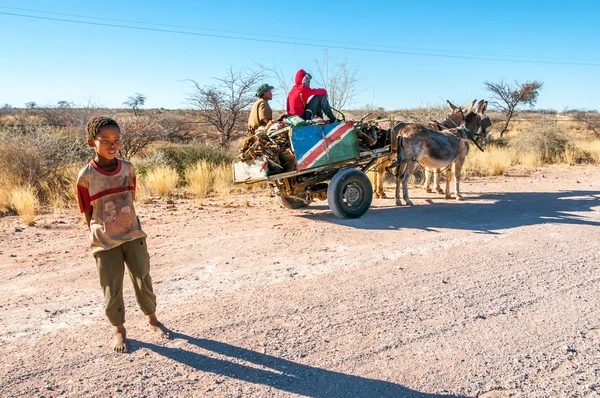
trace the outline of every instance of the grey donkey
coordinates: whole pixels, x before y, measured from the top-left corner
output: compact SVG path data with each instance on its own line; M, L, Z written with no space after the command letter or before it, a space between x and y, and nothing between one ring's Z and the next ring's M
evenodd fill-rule
M377 198L387 198L383 186L383 181L387 170L397 157L396 139L398 132L408 123L400 122L392 129L391 135L392 151L389 156L381 158L376 166L372 168L374 195ZM464 114L470 112L476 102L475 99L472 103L465 107L456 106L449 101L447 102L451 109L451 112L443 122L432 121L424 126L435 131L441 131L448 128L459 127L464 121ZM431 176L433 176L436 193L444 193L440 186L439 175L439 169L425 169L425 177L424 188L426 192L432 192L431 186Z
M401 127L398 132L401 137L400 157L403 165L397 164L396 191L396 204L401 206L400 189L400 183L402 187L402 198L406 205L413 205L408 196L408 180L418 164L429 169L446 169L446 186L445 195L447 199L451 198L450 191L450 183L454 175L454 192L457 200L462 200L459 187L461 170L469 149L468 143L477 135L484 137L487 133L486 129L491 125L485 113L488 103L482 100L478 104L477 109L464 115L464 122L458 127L448 129L438 132L417 124L408 124ZM401 167L405 169L400 172Z

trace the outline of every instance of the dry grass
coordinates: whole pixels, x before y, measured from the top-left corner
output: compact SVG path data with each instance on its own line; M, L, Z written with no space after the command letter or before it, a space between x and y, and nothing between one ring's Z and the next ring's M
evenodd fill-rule
M54 211L58 211L75 207L77 204L76 189L77 175L79 170L79 166L72 166L67 168L58 170L52 179L47 180L40 183L41 196L44 198Z
M0 215L15 212L12 195L17 187L31 187L30 192L37 193L37 210L50 208L60 210L76 206L75 184L76 172L92 155L83 138L82 123L69 124L66 128L36 126L45 122L30 112L19 115L0 116L0 211ZM515 166L527 170L554 163L571 164L600 164L600 142L587 123L574 120L571 114L545 114L534 112L519 112L498 146L488 146L485 153L480 153L473 146L462 169L465 175L489 176L505 174L508 167ZM226 149L184 140L180 128L191 115L174 112L175 122L168 132L182 139L181 144L162 143L148 150L146 156L137 167L140 182L136 198L143 202L151 201L152 195L172 196L177 185L185 182L188 191L202 200L210 195L230 201L230 195L243 194L269 195L268 183L242 184L232 185L230 163L233 157L232 152ZM432 119L443 119L450 109L445 102L421 108L386 112L382 116L393 114L395 120L424 123ZM494 121L493 129L497 131L501 126L502 115L489 112L490 116ZM413 183L422 183L420 178L412 177ZM365 112L359 111L354 113L355 117L362 116ZM594 120L599 116L595 113L587 116ZM176 169L179 175L175 175L172 168Z
M587 160L591 163L596 164L600 164L600 140L595 140L591 141L587 140L574 141L574 146L586 154Z
M211 194L223 200L226 207L231 203L230 195L235 194L244 193L253 191L258 192L268 192L268 185L265 183L234 185L232 175L231 164L221 164L217 165L205 160L198 162L187 170L185 174L188 189L193 195L199 199L201 205L203 204L203 200Z
M0 185L3 189L0 189L0 213L6 213L11 207L11 195L13 184L7 178L3 177L0 180Z
M217 195L225 200L228 198L231 193L233 186L233 180L231 166L229 165L220 165L214 169L214 177L213 190Z
M526 169L534 169L542 165L543 161L538 153L531 151L520 153L517 154L517 163L521 165Z
M10 195L10 205L17 213L25 224L29 226L33 225L36 213L36 209L39 205L38 194L32 186L29 185L25 186L19 186L12 189Z
M213 184L214 177L214 173L213 171L215 167L213 163L205 160L201 160L186 170L185 175L186 180L189 190L199 199L201 203L204 198L206 198Z
M135 196L135 201L146 204L152 203L152 197L151 199L152 194L150 190L146 184L145 183L137 184Z
M463 170L467 176L486 176L503 175L512 163L513 154L511 152L508 148L490 145L486 147L484 153L474 148L471 150L464 163Z
M563 132L553 123L533 125L527 132L524 132L510 141L510 147L516 151L520 159L527 161L531 161L537 158L541 164L546 164L561 163L564 159L564 154L569 145L569 141Z
M175 169L165 165L161 165L149 171L145 177L143 182L152 194L160 196L171 196L174 192L177 186L179 179L179 175Z

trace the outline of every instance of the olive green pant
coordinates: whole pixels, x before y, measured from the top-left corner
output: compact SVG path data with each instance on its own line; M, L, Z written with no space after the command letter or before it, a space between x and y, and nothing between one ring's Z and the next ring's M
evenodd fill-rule
M109 250L99 252L94 255L99 276L105 299L105 313L112 325L116 326L125 323L125 310L123 298L123 284L125 265L126 263L133 286L138 304L145 315L153 314L156 309L156 298L153 292L151 278L149 272L149 256L146 245L145 238L140 238L121 245Z

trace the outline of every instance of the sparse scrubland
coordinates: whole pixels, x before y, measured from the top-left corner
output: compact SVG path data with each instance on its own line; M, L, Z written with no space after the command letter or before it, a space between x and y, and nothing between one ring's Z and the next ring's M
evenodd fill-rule
M217 198L227 204L236 193L250 190L267 193L266 183L237 187L232 184L230 163L235 158L243 132L227 147L219 146L219 136L202 121L202 112L175 110L147 110L137 115L130 111L107 109L9 109L0 114L0 214L19 214L26 224L33 224L36 212L56 211L76 206L75 183L77 172L94 154L86 144L85 123L90 116L101 114L109 115L120 123L123 133L123 144L121 156L135 163L138 171L138 200L146 201L154 197L196 197L201 204L207 197ZM514 118L501 140L497 134L503 123L502 114L489 112L492 122L492 141L487 144L483 153L472 146L463 169L464 177L504 175L512 168L526 173L546 164L600 164L600 140L588 123L572 117L572 113L521 112ZM449 110L445 106L432 106L423 108L390 112L379 110L369 116L420 123L443 119ZM346 114L347 118L359 119L368 111L353 111ZM598 123L599 115L595 112L586 112L585 117Z

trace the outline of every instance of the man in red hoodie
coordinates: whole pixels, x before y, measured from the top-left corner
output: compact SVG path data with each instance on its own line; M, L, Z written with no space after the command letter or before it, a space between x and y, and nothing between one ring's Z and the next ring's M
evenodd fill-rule
M287 102L287 114L290 116L299 116L306 120L312 119L313 117L318 116L322 118L326 115L331 123L338 121L333 113L327 98L328 92L322 88L314 89L310 88L310 82L313 76L301 69L296 73L295 80L295 84L288 95Z

